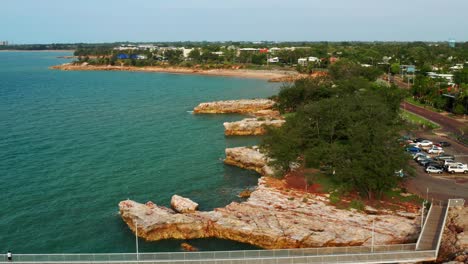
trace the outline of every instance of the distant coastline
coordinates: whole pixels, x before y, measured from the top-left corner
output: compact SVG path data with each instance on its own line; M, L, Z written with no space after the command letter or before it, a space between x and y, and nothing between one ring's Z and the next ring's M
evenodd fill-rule
M13 49L9 49L7 50L0 50L0 52L74 52L74 50L25 50Z
M50 67L52 69L68 71L123 71L146 72L158 72L162 73L185 74L212 76L238 77L242 78L263 79L273 82L285 82L292 81L298 78L304 77L304 76L294 71L264 70L236 69L201 69L181 67L174 67L148 66L140 67L130 66L92 65L85 65L63 64Z

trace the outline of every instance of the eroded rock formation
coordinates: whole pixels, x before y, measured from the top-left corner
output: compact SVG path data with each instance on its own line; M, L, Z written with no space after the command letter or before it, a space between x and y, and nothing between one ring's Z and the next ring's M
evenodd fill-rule
M244 147L226 148L225 151L226 157L224 161L225 164L231 165L246 169L253 170L264 176L274 176L275 172L273 168L267 164L270 160L267 156L263 154L257 146L251 147Z
M178 213L172 209L157 206L152 203L143 204L128 200L120 202L119 207L121 216L133 231L138 223L138 235L147 240L152 241L167 239L219 238L233 240L271 249L284 248L360 245L371 245L372 223L375 219L375 243L379 245L415 241L418 230L419 221L417 212L407 217L400 216L386 212L370 215L352 210L341 210L329 205L327 198L281 187L282 181L266 177L261 177L257 188L247 201L241 203L233 202L225 207L206 212L197 211L186 214Z
M285 122L285 120L278 119L264 118L247 118L240 121L234 122L226 122L223 124L225 129L225 135L229 136L234 135L240 135L238 136L247 135L262 135L266 133L266 127L281 127Z
M266 110L271 110L275 104L275 102L271 100L267 99L244 99L240 100L233 100L221 101L202 103L194 108L194 113L201 114L212 114L233 113L248 114L252 114L259 111Z

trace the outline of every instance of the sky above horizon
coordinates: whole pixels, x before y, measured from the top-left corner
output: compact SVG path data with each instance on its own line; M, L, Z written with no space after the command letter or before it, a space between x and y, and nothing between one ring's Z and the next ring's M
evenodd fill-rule
M232 0L228 1L214 0L172 0L168 1L154 0L20 0L9 1L0 0L0 41L5 40L18 44L43 43L110 42L124 41L139 42L180 41L225 41L229 40L242 41L256 41L260 40L283 41L443 41L453 38L459 41L468 41L468 20L465 15L468 10L468 0L326 0Z

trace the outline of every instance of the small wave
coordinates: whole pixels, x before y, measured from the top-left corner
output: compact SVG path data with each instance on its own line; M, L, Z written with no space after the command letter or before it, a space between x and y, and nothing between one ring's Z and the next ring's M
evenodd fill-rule
M187 111L187 113L193 114L193 111Z

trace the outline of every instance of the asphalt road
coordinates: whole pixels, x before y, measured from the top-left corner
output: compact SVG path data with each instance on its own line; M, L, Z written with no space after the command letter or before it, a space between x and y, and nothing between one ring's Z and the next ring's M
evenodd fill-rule
M421 116L427 119L440 125L442 130L456 134L460 134L462 129L465 125L463 123L451 118L424 108L405 102L401 102L401 108L413 113Z

